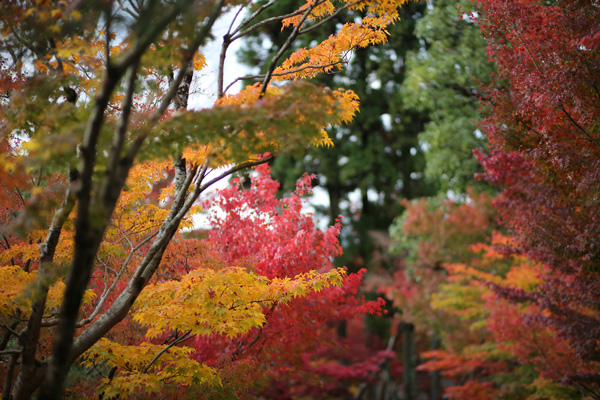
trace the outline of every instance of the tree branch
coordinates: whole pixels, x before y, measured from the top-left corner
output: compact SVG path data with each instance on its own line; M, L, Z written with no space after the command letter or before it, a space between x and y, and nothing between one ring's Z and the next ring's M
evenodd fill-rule
M213 9L207 21L197 35L189 48L184 54L181 67L175 79L171 83L168 91L163 100L157 109L152 115L150 119L152 122L156 122L164 113L175 96L184 77L187 69L193 59L195 53L200 45L206 40L211 29L221 12L225 0L218 0Z
M280 73L272 73L270 77L275 77L284 76L296 73L308 69L320 69L335 66L339 64L347 64L349 61L343 60L344 61L339 61L323 65L308 65ZM242 80L255 79L264 79L267 75L255 75L253 76L246 76L237 78L228 85L224 91L225 93L236 83Z
M0 351L0 356L11 355L19 355L23 352L20 350L14 350L10 349L12 350L6 350Z
M303 14L305 10L297 10L297 11L284 15L269 18L257 23L258 24L253 25L242 32L238 33L242 25L237 29L233 32L232 41L236 40L242 37L247 35L258 28L262 26L270 23L280 21L292 17ZM271 1L264 6L252 15L250 20L248 22L253 19L265 9L271 6L276 1ZM325 0L319 0L317 4L322 4ZM242 24L245 26L247 23Z
M142 371L143 373L147 373L151 366L164 354L171 348L188 340L193 337L190 333L191 331L186 332L182 337L176 339L168 345L158 353L155 356Z
M263 5L251 15L242 21L241 23L232 34L232 36L236 34L258 16L265 10L275 4L276 0L272 0L267 3Z
M10 399L11 397L12 381L14 370L18 360L19 354L13 354L10 359L8 366L5 373L5 378L3 388L3 397Z
M20 335L23 348L20 372L15 383L14 392L14 399L27 398L31 390L31 381L38 371L35 356L42 326L42 321L47 295L49 288L48 279L54 256L64 224L75 205L75 195L72 190L76 183L77 174L70 174L70 183L61 206L55 213L45 240L40 246L40 266L36 278L36 286L38 293L38 300L32 305L31 312L25 331Z
M291 33L288 37L286 41L281 47L278 52L272 60L266 73L262 85L260 93L260 98L266 93L267 87L270 81L272 73L276 66L279 59L291 45L298 35L299 32L302 25L316 6L322 3L322 2L317 1L308 7L302 16L300 20Z
M332 14L316 23L313 25L304 29L300 30L299 35L300 35L311 32L312 31L323 25L340 14L343 11L364 1L365 0L359 0L352 3L348 3L341 7Z

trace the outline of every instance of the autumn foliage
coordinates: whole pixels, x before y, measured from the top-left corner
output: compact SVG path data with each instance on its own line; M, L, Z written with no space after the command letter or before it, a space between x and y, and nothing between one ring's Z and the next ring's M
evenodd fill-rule
M350 89L323 88L312 78L340 72L358 50L385 42L405 0L310 0L296 2L295 10L261 20L265 11L279 13L276 1L35 1L5 1L0 4L0 369L2 399L117 398L364 398L370 388L376 397L398 396L400 382L409 398L413 377L426 377L433 388L438 373L445 377L443 392L450 399L600 399L600 185L600 7L591 0L476 0L477 12L459 12L463 21L452 35L474 34L464 26L480 26L495 73L490 84L488 77L464 79L471 69L452 56L444 68L461 71L464 82L452 82L428 72L427 60L440 49L423 40L418 63L408 67L406 90L444 94L444 98L411 105L424 112L433 108L428 141L452 135L448 102L482 103L482 122L465 136L490 145L473 152L483 168L476 188L489 191L464 190L466 176L454 177L439 169L449 161L430 153L445 183L457 191L400 203L404 211L391 228L391 255L378 249L382 261L376 270L336 268L344 237L340 218L323 231L303 206L316 176L303 175L292 193L282 194L267 165L281 154L302 155L307 146L333 146L327 129L352 121L359 108L359 97ZM278 23L279 44L258 76L226 76L233 43L273 24ZM365 328L365 315L386 317L387 309L392 320L369 320L386 326L379 338ZM453 144L423 142L414 153L452 148ZM381 297L368 302L361 288L363 280ZM199 75L214 73L213 87L200 87ZM215 40L222 46L219 54L208 54L206 44ZM396 123L410 123L410 115L386 115ZM230 179L229 186L209 195L212 185ZM215 28L223 16L229 18L224 35ZM198 93L215 92L201 107ZM198 228L199 215L208 216L208 227ZM410 172L411 186L426 182ZM310 46L297 45L310 32ZM327 25L330 33L311 39Z
M463 206L470 215L455 219L455 209L430 199L408 205L405 216L392 232L398 239L398 250L406 262L394 283L381 289L401 306L407 318L442 336L442 348L420 353L425 361L418 368L427 371L440 371L455 383L444 391L452 399L540 398L561 399L598 398L599 336L597 247L598 239L598 181L600 97L598 75L599 47L598 8L588 1L559 1L553 2L480 0L478 13L464 16L478 23L487 39L489 56L497 68L494 82L482 90L485 121L479 126L489 139L489 152L475 151L485 170L478 178L497 186L500 192L492 203L498 211L500 225L483 225L473 231L479 236L468 237L469 223L487 209L472 192ZM462 253L449 252L448 241L453 230L463 235Z
M526 255L550 268L536 289L529 295L498 287L497 292L510 300L526 300L539 309L524 317L526 323L539 325L552 333L551 337L559 343L563 341L573 356L575 368L564 368L554 380L581 388L583 392L597 395L598 332L600 320L598 314L597 236L599 217L597 175L600 151L598 128L599 115L598 64L600 49L597 7L585 1L559 2L545 6L535 2L520 2L515 7L497 2L482 1L481 5L486 12L483 28L490 39L489 52L499 67L498 80L507 86L490 89L492 104L486 124L492 150L490 157L479 156L486 169L483 178L505 187L495 203L515 239L510 249Z
M358 97L350 90L327 90L306 80L318 74L341 70L354 49L387 41L386 27L398 19L398 8L406 1L308 1L292 13L276 17L288 38L264 75L235 94L229 89L245 77L225 77L225 61L230 44L262 26L255 19L275 2L177 0L140 2L68 1L3 2L0 8L0 83L2 107L0 114L0 192L2 227L0 311L2 396L13 399L60 399L70 368L99 375L80 381L83 396L124 397L187 388L231 394L258 391L276 375L283 380L299 372L301 361L311 365L311 354L327 344L334 322L379 309L379 303L364 302L357 294L362 274L348 275L330 263L339 253L339 223L321 233L309 217L302 214L299 196L310 188L308 177L300 185L296 194L280 202L265 169L258 169L255 185L245 193L238 185L204 205L206 189L237 172L271 162L280 152L300 152L307 146L332 145L324 128L350 121L358 109ZM247 15L233 21L222 41L215 74L216 98L211 108L192 107L198 88L197 76L208 64L202 48L213 36L214 23L224 14ZM315 26L329 23L344 9L364 12L362 21L345 21L310 48L294 49L294 40ZM207 238L189 237L196 213L217 206L227 215ZM241 388L229 384L250 371L258 378Z

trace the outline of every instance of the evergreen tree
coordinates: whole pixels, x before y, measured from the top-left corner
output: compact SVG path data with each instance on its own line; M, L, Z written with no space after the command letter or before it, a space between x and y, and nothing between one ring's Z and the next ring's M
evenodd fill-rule
M415 34L421 44L420 48L414 49L408 54L406 78L401 88L402 97L407 107L415 112L425 112L429 119L418 139L425 152L426 165L425 172L427 180L439 186L443 194L449 190L457 194L464 194L467 186L475 185L473 175L482 170L473 154L474 149L484 150L488 142L477 128L480 106L479 85L488 84L494 68L487 58L484 38L477 23L477 14L474 3L469 0L437 0L428 6L424 16L416 23Z

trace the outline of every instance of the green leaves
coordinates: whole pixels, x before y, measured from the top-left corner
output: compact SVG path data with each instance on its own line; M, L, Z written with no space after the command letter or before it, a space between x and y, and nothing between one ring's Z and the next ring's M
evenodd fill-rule
M473 8L472 2L468 1L440 0L426 10L425 15L416 23L416 36L423 42L423 47L410 52L406 63L406 75L401 92L408 108L426 112L430 119L419 136L419 141L424 149L426 160L425 174L428 180L439 184L442 193L450 190L463 195L468 185L475 185L473 175L481 168L472 154L474 148L485 150L486 140L477 130L480 84L490 81L493 68L487 57L484 38L477 24L468 20L463 14Z

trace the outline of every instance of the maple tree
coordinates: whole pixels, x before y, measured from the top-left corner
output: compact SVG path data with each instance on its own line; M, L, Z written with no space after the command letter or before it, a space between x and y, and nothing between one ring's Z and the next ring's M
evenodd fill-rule
M395 250L404 256L402 267L393 275L393 283L382 285L380 289L401 311L400 320L414 324L417 332L417 350L420 360L417 371L438 372L455 384L444 388L445 395L453 399L546 398L576 399L581 397L577 390L557 384L564 374L577 374L586 373L597 368L596 362L579 362L572 348L550 327L535 318L541 309L534 303L519 304L506 300L498 289L519 293L525 298L540 288L543 281L552 274L549 268L522 255L514 254L509 256L497 250L510 245L514 239L498 232L490 195L470 192L468 203L462 204L447 200L441 202L437 199L421 199L407 204L407 210L403 218L397 221L392 232ZM425 345L431 336L439 338L441 347L430 350Z
M522 322L549 329L555 342L565 341L581 369L564 368L561 376L555 375L551 378L565 385L573 385L589 396L598 397L599 374L595 364L599 359L598 335L600 327L598 311L598 225L599 221L597 169L600 155L599 136L600 97L598 75L600 48L599 11L597 5L586 1L556 1L545 4L535 1L521 1L509 4L503 1L481 0L481 26L488 39L488 52L498 67L497 83L487 88L491 106L483 126L491 144L491 155L478 154L486 170L481 177L504 188L495 203L515 240L504 250L522 253L550 268L537 289L528 293L499 285L496 289L501 295L518 302L527 302L538 309L524 317Z
M462 262L467 263L476 258L467 248L472 244L486 241L495 227L494 218L495 213L491 204L491 196L485 193L478 193L468 189L469 203L463 203L441 198L418 199L404 202L406 209L405 213L395 221L389 230L392 240L391 251L400 257L396 263L396 269L390 272L389 277L374 279L379 285L378 290L390 300L399 311L394 317L403 326L409 325L413 327L415 343L412 348L403 347L403 357L422 358L432 346L437 349L441 344L445 348L461 347L472 340L477 341L481 336L465 333L465 326L454 312L440 307L435 307L433 299L448 280L444 265L449 262ZM406 373L404 380L413 379L411 396L416 396L416 375L418 371L414 371L412 377ZM410 365L413 369L424 370L414 359ZM427 370L434 373L438 368Z
M459 208L454 202L425 199L407 205L406 218L398 220L392 230L396 248L404 258L393 284L380 289L402 309L401 317L423 331L440 335L442 348L419 354L426 360L418 368L424 371L439 371L455 383L444 391L449 398L462 399L536 398L565 399L598 398L598 294L597 257L598 189L597 185L598 141L598 58L599 34L597 5L586 1L524 1L480 0L476 12L462 15L471 24L478 22L488 42L488 54L498 69L491 82L483 86L484 120L479 129L489 137L490 146L487 155L481 147L475 153L485 170L479 177L498 186L502 190L494 202L507 233L490 232L490 219L478 217L490 214L490 209L469 209L482 204L469 192ZM425 77L439 73L425 55L426 64L421 72ZM432 148L432 156L448 161L438 150Z
M457 384L445 390L451 398L459 399L536 398L581 398L575 390L555 384L564 374L585 372L598 367L594 363L580 363L566 342L558 337L555 331L539 321L529 319L541 310L534 304L516 304L505 299L493 289L499 287L525 294L535 292L549 272L546 267L523 256L507 257L493 249L509 243L512 239L495 232L489 244L477 244L470 247L473 255L467 263L448 264L444 266L448 276L431 298L431 307L438 312L453 316L458 322L459 331L445 332L444 349L421 353L428 360L418 367L423 370L431 371L438 370L444 375L454 380ZM469 335L459 334L466 331Z
M276 2L272 0L236 24L236 18L223 38L217 73L217 99L214 107L198 110L188 107L193 97L194 77L207 63L199 49L209 38L216 20L229 11L243 12L249 1L203 1L5 2L0 7L0 28L2 32L1 190L3 231L1 308L3 397L26 400L39 388L39 399L61 398L66 375L73 362L85 354L84 367L100 361L111 371L101 388L105 394L127 396L138 390L161 391L164 384L215 384L221 382L217 370L190 356L194 350L181 344L192 337L221 334L230 339L248 334L265 323L269 307L279 307L330 286L357 287L357 278L345 278L342 269L300 270L288 275L261 271L244 260L216 257L211 265L177 271L179 275L162 275L169 246L179 241L180 230L193 227L192 215L198 210L198 199L211 185L240 170L266 163L282 152L332 143L323 128L351 120L359 105L354 92L325 90L305 81L317 74L342 68L347 52L387 40L386 28L398 18L398 9L406 1L309 1L293 13L277 16L289 36L258 83L228 95L223 66L231 43L258 28L257 16ZM332 20L341 8L367 11L360 22L347 22L334 34L311 47L298 49L282 61L294 38ZM326 291L330 296L347 297L342 289ZM151 339L166 334L164 344L154 343ZM322 255L335 249L330 240Z
M455 380L456 386L447 388L448 397L460 399L531 398L571 399L598 398L598 283L596 254L598 211L597 201L598 123L598 8L589 2L556 2L480 0L478 13L468 18L477 19L488 40L488 53L498 69L495 79L485 89L484 97L489 108L481 127L490 140L490 152L475 151L486 170L480 177L501 187L502 191L493 201L510 236L494 234L487 243L470 247L481 255L442 265L448 276L436 288L427 307L462 320L463 340L450 336L445 339L443 349L422 354L430 359L419 368L431 371L438 370Z
M214 229L209 232L207 245L219 252L227 264L235 265L242 263L259 275L271 278L288 279L296 275L314 270L323 271L335 270L332 259L342 253L338 238L341 226L339 222L324 232L315 229L311 216L303 213L301 195L307 194L311 187L310 180L315 177L307 175L297 183L296 192L289 197L278 200L276 196L279 184L269 176L269 167L259 166L249 189L243 190L239 179L235 185L220 191L217 198L210 203L219 210L212 217ZM267 316L268 323L245 336L234 338L205 337L197 340L198 354L210 354L214 363L226 363L233 358L241 365L250 360L257 366L264 366L253 371L251 381L265 381L265 390L272 398L286 398L274 394L272 387L287 388L298 395L312 386L313 393L323 378L315 370L328 359L323 355L329 350L343 347L335 332L335 326L332 322L352 319L366 313L380 313L381 302L366 302L356 296L365 270L345 276L342 286L325 289L317 294L290 303L284 307L271 307ZM300 384L309 377L310 384ZM228 373L234 375L230 365Z

